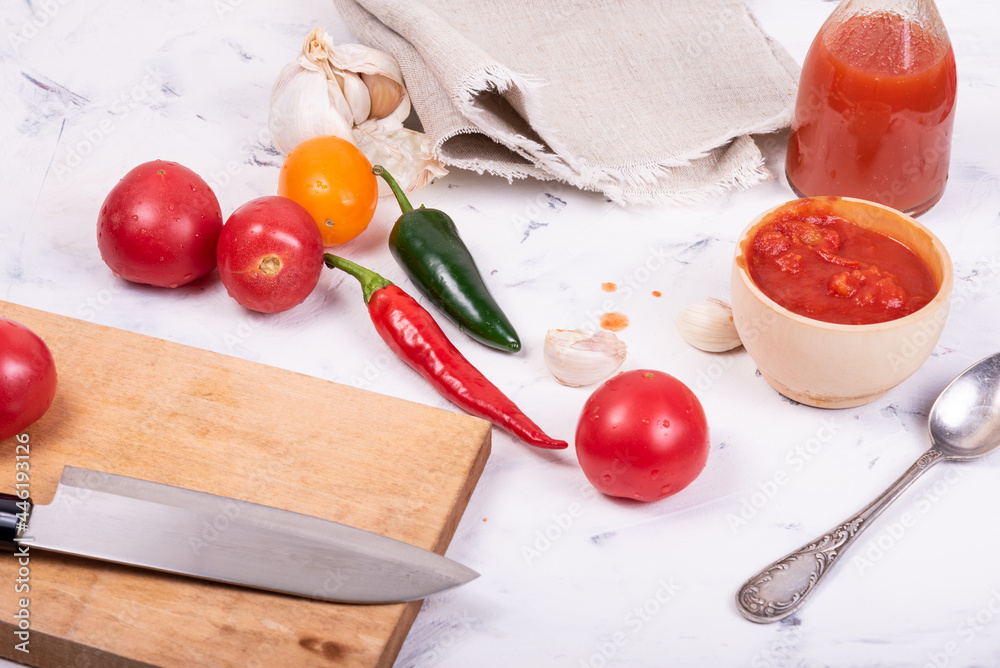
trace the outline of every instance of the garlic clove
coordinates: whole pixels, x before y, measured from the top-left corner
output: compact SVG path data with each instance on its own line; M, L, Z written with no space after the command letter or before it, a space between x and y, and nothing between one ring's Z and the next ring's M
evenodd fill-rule
M702 302L690 305L681 312L676 321L676 326L683 339L690 345L707 352L723 352L739 347L742 343L733 321L732 310L729 304L714 298L709 298Z
M611 376L622 364L626 356L626 345L614 334L608 331L600 330L596 332L582 329L573 330L552 329L547 332L544 344L544 357L547 368L557 381L567 386L578 387L594 384Z
M402 74L397 62L389 54L358 44L343 44L332 48L328 57L331 66L335 71L356 73L365 87L371 102L369 114L355 122L355 126L367 120L377 120L401 113L398 120L401 124L409 113L409 98L405 91Z
M349 109L349 113L346 117L352 126L362 123L368 119L371 111L371 97L368 87L357 73L334 70L333 75L342 92Z
M406 94L402 84L383 75L363 73L359 76L368 89L370 97L370 114L365 120L379 120L390 116L399 106Z

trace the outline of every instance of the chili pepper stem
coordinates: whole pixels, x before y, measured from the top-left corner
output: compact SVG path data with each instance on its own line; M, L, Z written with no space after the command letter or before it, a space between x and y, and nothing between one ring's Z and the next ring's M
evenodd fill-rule
M373 293L392 284L391 282L373 271L369 270L346 259L326 252L324 256L324 262L327 267L339 269L357 278L362 286L364 302L368 304Z
M414 209L403 191L395 180L387 170L380 165L375 165L372 170L372 173L383 178L387 183L391 189L401 209L404 214Z

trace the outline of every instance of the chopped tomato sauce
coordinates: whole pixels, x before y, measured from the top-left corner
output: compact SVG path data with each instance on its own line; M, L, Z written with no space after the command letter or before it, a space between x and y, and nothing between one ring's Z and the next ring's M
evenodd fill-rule
M844 324L871 324L896 319L917 311L933 299L940 287L927 264L905 245L885 235L865 228L833 214L793 209L781 213L758 229L748 243L748 268L752 280L768 297L792 312L821 321Z

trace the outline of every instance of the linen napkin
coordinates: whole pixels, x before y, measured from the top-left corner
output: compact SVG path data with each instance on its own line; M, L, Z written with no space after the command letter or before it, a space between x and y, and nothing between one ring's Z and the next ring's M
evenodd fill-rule
M580 188L600 192L620 204L697 201L730 188L744 188L770 177L751 134L772 132L790 124L799 68L783 48L764 33L742 0L373 0L334 0L341 16L359 40L396 57L416 113L439 158L447 165L514 178L558 179Z

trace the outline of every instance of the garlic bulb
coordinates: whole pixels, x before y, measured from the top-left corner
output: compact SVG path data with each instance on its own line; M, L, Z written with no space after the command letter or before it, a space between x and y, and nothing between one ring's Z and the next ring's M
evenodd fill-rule
M548 331L544 344L544 356L546 365L556 380L565 385L575 387L590 385L605 379L615 372L622 364L626 355L626 345L614 334L608 331L572 330L553 329Z
M433 156L432 148L424 135L402 126L410 113L410 103L398 64L389 54L358 44L334 45L330 36L321 28L316 28L308 35L297 58L282 69L272 88L268 126L272 141L282 153L287 154L303 141L322 135L334 135L352 142L363 152L372 164L380 164L389 171L404 190L412 191L447 173L442 163ZM390 194L389 186L379 180L380 194Z
M275 145L282 153L287 154L304 140L323 135L333 135L352 141L355 114L329 63L328 55L332 45L327 34L319 28L312 31L304 42L301 53L296 60L286 65L280 72L272 88L268 124L269 133ZM348 85L358 116L363 112L366 98L370 107L370 98L360 95L357 86Z
M742 344L733 320L731 307L726 303L714 298L710 298L702 302L689 306L681 312L676 321L676 326L685 341L698 349L709 352L723 352L736 348Z

